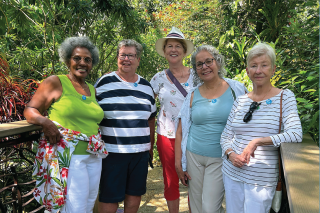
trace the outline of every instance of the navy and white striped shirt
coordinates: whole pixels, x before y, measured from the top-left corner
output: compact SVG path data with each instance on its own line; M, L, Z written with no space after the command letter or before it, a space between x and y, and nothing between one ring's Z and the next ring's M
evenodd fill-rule
M148 123L148 119L156 116L156 108L153 90L149 82L140 76L138 74L138 80L134 83L124 81L114 72L103 76L97 81L95 86L96 88L97 101L103 110L104 112L104 118L100 124L101 133L108 152L115 153L134 153L147 151L151 148L150 137L150 131Z

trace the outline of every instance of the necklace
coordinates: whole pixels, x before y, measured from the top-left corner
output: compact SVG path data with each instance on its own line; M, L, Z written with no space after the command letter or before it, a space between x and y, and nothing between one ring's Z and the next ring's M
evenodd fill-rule
M127 80L123 77L121 75L119 71L118 70L116 74L124 81L130 83L134 83L132 84L136 87L139 85L135 82L139 79L135 80L137 76L136 73L134 76L132 80L130 81Z
M270 92L272 88L272 86L266 94L265 94L261 100L265 100L264 99L269 92ZM253 96L254 100L254 101L258 99L255 99ZM257 102L259 101L255 101ZM268 98L268 100L269 100L269 99Z
M73 80L70 74L69 73L69 77L71 81L78 84L79 86L80 84L80 86L86 94L86 91L84 87L77 81ZM84 95L82 95L82 99L85 100L86 100L86 96ZM84 84L88 87L86 83Z
M267 105L270 105L272 103L272 100L271 99L268 99L266 100ZM269 90L263 97L261 100L264 100L265 97L266 97L267 94L271 91L272 87ZM261 104L261 101L258 106L257 109L259 109ZM256 99L255 100L256 100ZM257 102L257 101L256 102Z
M184 75L184 67L181 72L181 75L179 77L174 75L177 79L183 79Z
M217 99L211 99L205 98L209 101L207 102L216 103L217 101ZM222 84L222 80L220 80L219 84L213 88L217 88Z

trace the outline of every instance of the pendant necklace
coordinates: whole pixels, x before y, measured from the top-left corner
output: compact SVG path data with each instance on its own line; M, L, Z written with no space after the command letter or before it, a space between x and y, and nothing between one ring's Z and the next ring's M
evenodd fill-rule
M85 92L86 92L85 89L79 82L75 81L72 79L70 74L69 73L69 77L71 81L76 83L80 85L80 86L84 91ZM86 100L86 96L84 95L82 95L82 99L85 100ZM85 85L87 86L86 82Z
M272 101L271 99L267 99L266 102L267 105L269 105L273 102ZM264 100L264 99L269 92L271 91L272 87L271 87L269 91L263 96L262 100ZM257 108L257 110L261 108L260 107L261 101L259 105Z
M121 76L119 70L117 74L123 81L130 83L134 83L133 84L134 87L138 87L138 83L134 82L130 82L125 79Z
M217 102L217 99L208 99L208 102L214 103L213 104ZM222 80L220 80L220 83L215 87L217 88L222 84Z

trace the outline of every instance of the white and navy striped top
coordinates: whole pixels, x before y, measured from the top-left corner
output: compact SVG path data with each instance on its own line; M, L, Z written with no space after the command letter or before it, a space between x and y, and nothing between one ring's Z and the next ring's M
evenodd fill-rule
M222 168L222 172L234 180L243 182L249 184L267 187L274 186L277 184L278 171L278 154L277 147L279 147L282 142L302 142L302 129L300 119L299 119L295 97L292 91L287 89L283 91L282 112L282 130L280 134L278 134L279 129L280 109L280 102L281 92L277 95L267 100L262 101L259 109L254 111L252 115L252 120L247 123L243 121L244 116L248 111L250 106L253 101L249 98L247 94L239 97L235 101L224 130L221 136L222 158L224 159ZM254 153L256 157L251 157L249 164L239 168L232 165L231 161L227 160L224 152L231 147L237 154L241 154L250 141L256 138L267 137L270 136L274 145L258 146Z
M104 118L100 124L101 133L108 152L115 153L134 153L147 151L151 148L150 137L150 131L148 123L148 119L156 116L156 108L153 90L149 82L140 76L138 74L138 79L135 83L125 82L114 72L103 76L97 81L95 86L96 88L97 101L103 110L104 112Z

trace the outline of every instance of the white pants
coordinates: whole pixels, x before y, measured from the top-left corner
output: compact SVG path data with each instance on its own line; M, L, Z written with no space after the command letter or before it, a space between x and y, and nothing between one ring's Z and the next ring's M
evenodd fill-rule
M186 155L187 159L187 171L192 179L189 182L189 194L191 213L220 213L224 212L222 205L224 194L224 190L222 174L221 168L222 166L222 159L220 158L207 157L195 154L187 151Z
M268 187L256 186L237 181L233 180L224 174L223 179L225 188L226 204L226 209L227 213L269 213L275 192L276 186L272 187Z
M98 192L101 173L102 163L102 159L92 154L88 155L72 155L68 173L67 186L67 193L65 206L61 209L61 213L92 213L95 202Z

